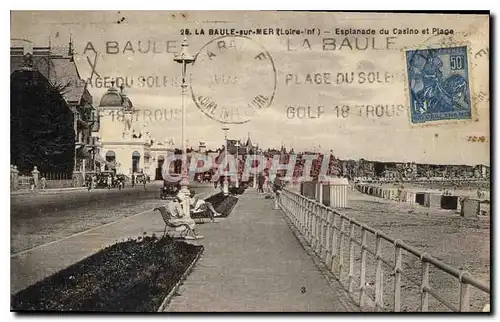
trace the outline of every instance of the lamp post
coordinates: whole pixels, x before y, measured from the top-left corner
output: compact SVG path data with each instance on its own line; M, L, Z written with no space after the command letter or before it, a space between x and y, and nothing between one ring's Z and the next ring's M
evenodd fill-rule
M229 129L229 128L226 123L224 125L222 128L222 129L225 133L225 144L224 163L224 170L226 166L228 159L227 160L228 150L227 132ZM228 184L229 184L227 175L224 175L223 192L226 197L229 193L229 189Z
M255 189L258 189L257 184L257 175L261 174L257 171L255 171L253 178L253 185ZM257 168L257 170L260 165L261 160L262 161L260 157L260 152L258 146L255 152L257 156L258 163Z
M238 141L237 140L235 145L236 147L236 181L235 186L238 190L239 186L239 160L238 155L239 157L239 152L240 142Z
M189 196L189 192L188 185L189 184L188 177L186 141L186 137L185 133L186 129L186 114L185 110L184 97L185 91L187 87L186 76L186 65L194 62L194 57L188 52L188 48L187 37L183 37L185 38L181 44L181 52L174 56L174 61L182 65L182 69L181 73L182 77L181 87L182 129L181 128L182 136L182 156L181 185L181 192L188 196Z

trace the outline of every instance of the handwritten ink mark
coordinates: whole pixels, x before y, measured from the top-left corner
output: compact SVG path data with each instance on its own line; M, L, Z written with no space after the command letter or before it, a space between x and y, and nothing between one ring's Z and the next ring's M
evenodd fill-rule
M306 287L302 286L301 288L301 292L302 294L306 293Z
M91 72L90 79L91 81L94 75L95 74L97 78L101 78L97 71L96 72L97 60L98 55L97 52L94 58L94 62L92 65L92 63L89 56L86 57L88 63L91 68Z

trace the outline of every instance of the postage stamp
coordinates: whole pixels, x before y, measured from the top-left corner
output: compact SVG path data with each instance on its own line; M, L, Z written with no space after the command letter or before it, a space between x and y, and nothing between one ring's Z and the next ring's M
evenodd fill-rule
M468 68L468 54L466 45L457 47L433 48L410 50L406 51L406 68L407 72L410 111L410 121L414 124L446 120L464 120L471 119L472 115Z

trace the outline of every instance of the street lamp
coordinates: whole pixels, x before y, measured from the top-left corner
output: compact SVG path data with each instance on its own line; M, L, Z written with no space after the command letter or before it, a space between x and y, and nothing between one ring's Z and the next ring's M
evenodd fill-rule
M181 192L188 196L189 196L189 191L188 187L189 183L188 176L187 160L186 139L185 131L186 129L186 114L185 110L184 97L185 91L187 87L186 76L186 65L194 62L194 57L188 52L188 48L187 37L185 37L181 45L181 52L174 56L174 61L178 63L182 64L182 73L181 71L182 78L181 87L182 127L182 163L181 188Z
M224 125L222 128L222 129L225 133L225 145L224 164L224 170L228 162L227 156L228 154L228 147L227 132L229 129L229 128L226 123ZM229 189L228 184L229 186L228 180L228 176L224 174L223 192L226 197L229 193Z
M257 170L260 166L260 164L262 161L260 157L260 151L257 145L255 152L254 152L257 156L258 163L257 166ZM257 175L261 174L257 171L255 171L253 178L253 185L255 189L259 189L257 187Z
M239 140L237 140L235 145L236 147L236 181L235 186L238 190L239 186L239 159L238 157L240 144Z

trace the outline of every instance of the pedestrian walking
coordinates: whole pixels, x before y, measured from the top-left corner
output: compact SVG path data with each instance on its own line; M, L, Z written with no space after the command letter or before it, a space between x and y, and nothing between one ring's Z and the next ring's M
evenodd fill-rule
M40 184L41 190L45 190L46 188L46 178L44 177L42 177L40 181L41 185Z
M30 188L31 191L33 191L35 187L35 180L33 176L31 176L29 180Z
M37 168L37 166L34 166L34 168L32 172L31 172L33 180L33 190L34 188L39 186L39 176L40 172Z
M266 179L264 175L262 174L264 173L260 173L258 179L258 188L257 192L260 193L264 193L263 187Z
M107 179L107 184L108 190L110 190L112 185L112 180L111 176L108 176Z
M14 171L13 178L14 176L13 181L14 179L13 184L13 188L15 191L18 187L18 183L19 169L18 171L17 166L14 166L13 173Z
M283 186L283 182L281 179L279 173L278 175L277 173L274 181L273 190L275 194L275 202L274 209L279 209L280 196L282 192Z
M14 179L15 181L14 167L12 164L10 167L10 173L11 184L10 186L12 191L14 188Z

